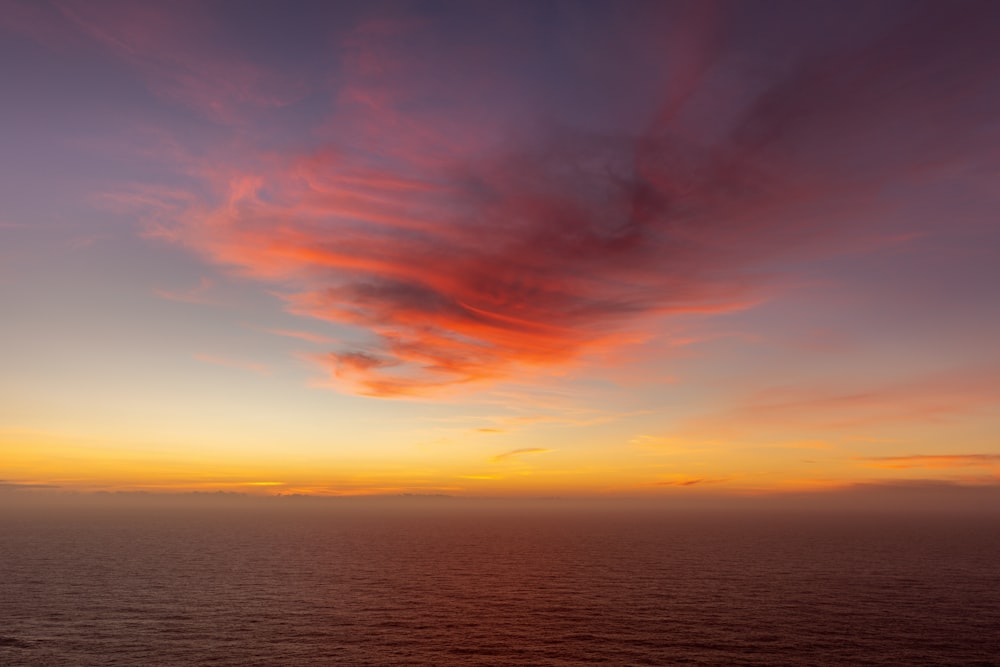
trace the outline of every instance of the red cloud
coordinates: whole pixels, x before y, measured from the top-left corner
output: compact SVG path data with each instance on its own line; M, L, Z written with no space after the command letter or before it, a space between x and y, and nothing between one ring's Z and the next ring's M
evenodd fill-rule
M438 30L432 20L394 19L365 22L344 41L333 114L319 129L321 147L208 159L191 170L214 191L214 197L189 206L169 233L156 218L157 233L182 241L214 262L283 286L292 312L355 327L365 335L359 344L314 357L337 380L363 395L399 396L508 377L523 366L561 365L593 350L618 345L644 318L727 310L750 299L776 260L814 256L887 233L869 226L880 189L931 162L963 157L997 101L984 102L983 91L1000 64L990 30L963 11L914 12L866 42L842 44L823 57L801 58L785 71L775 71L759 34L741 34L741 17L701 13L616 19L621 44L639 42L636 48L604 53L617 66L587 66L602 86L624 78L621 95L603 100L607 117L633 118L607 131L569 129L569 122L523 122L536 102L565 108L518 78L522 61L501 32L466 38L462 29ZM245 76L218 57L203 69L188 58L170 62L161 34L134 48L116 29L80 20L87 30L131 59L166 67L165 81L195 102L220 79L222 100L270 99L259 85L269 77ZM755 90L734 83L732 70L746 60L771 68ZM665 54L657 46L658 26L688 36ZM718 45L710 39L721 20L731 22L734 45Z
M753 235L758 225L754 195L745 198L743 214L729 197L703 195L704 202L692 201L685 225L671 218L662 192L633 176L581 173L565 179L557 172L589 159L611 161L616 144L605 150L520 157L497 164L467 166L461 183L377 173L318 156L296 161L286 172L263 179L232 177L223 207L193 214L181 237L213 259L258 277L297 286L287 299L295 313L362 327L377 337L368 347L319 357L337 377L372 395L402 395L469 381L505 377L515 364L544 365L564 363L587 349L619 343L622 324L643 315L730 310L744 292L737 275L750 262L725 236ZM692 228L713 223L720 231L721 247ZM725 185L706 174L703 189ZM346 181L351 191L335 193Z

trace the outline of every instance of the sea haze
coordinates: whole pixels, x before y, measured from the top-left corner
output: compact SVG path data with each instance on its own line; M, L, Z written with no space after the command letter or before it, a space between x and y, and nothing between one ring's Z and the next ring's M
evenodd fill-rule
M389 502L278 500L263 502L140 503L4 509L0 518L0 665L643 665L1000 665L1000 525L995 516L954 513L927 514L696 509L669 511L620 503L502 503L416 498Z

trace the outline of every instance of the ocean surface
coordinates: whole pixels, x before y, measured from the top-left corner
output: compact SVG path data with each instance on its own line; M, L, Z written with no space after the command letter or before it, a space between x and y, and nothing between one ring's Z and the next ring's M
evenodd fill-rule
M292 503L288 506L91 508L0 513L0 665L505 665L1000 665L1000 526L995 517L743 514L720 512L666 512L525 507L453 509L445 502L416 501L412 507Z

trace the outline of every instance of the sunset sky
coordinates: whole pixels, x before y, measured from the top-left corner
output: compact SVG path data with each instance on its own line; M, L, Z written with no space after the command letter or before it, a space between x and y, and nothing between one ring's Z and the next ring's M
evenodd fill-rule
M679 496L818 491L865 486L1000 486L1000 2L249 2L0 1L0 491L231 491L255 494L445 494L469 496Z

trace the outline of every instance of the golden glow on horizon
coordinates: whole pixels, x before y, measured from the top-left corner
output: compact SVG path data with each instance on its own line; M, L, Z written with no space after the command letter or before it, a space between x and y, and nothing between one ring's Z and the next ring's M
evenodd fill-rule
M427 493L478 496L594 495L649 496L759 494L833 489L854 483L876 480L922 480L931 471L960 483L977 484L1000 480L1000 460L976 455L939 457L902 456L883 461L849 456L836 447L811 443L771 449L765 458L760 448L726 446L679 448L676 442L666 449L651 448L648 442L616 449L594 448L566 453L566 449L521 447L487 456L456 452L453 446L437 449L400 450L396 456L376 459L289 457L279 452L260 452L248 457L234 457L229 450L153 449L102 446L46 436L6 433L0 439L8 482L50 485L64 490L229 491L257 494L368 495L372 494ZM822 476L817 476L817 462L821 462Z

